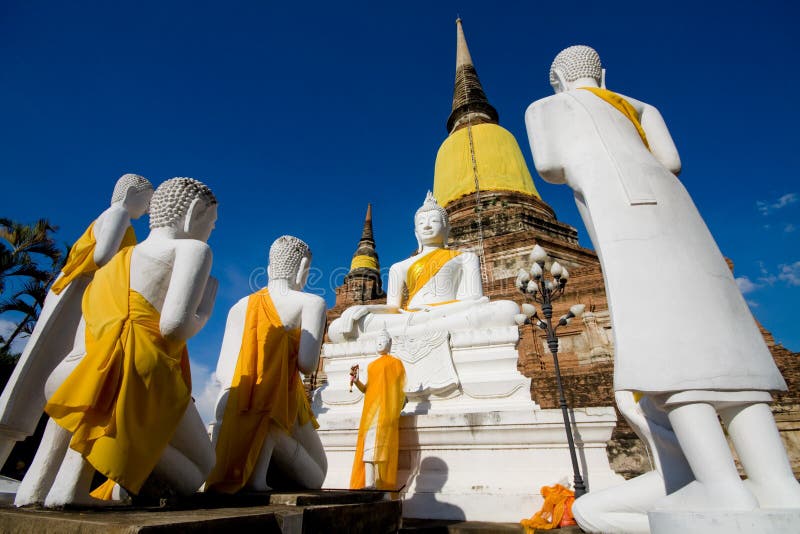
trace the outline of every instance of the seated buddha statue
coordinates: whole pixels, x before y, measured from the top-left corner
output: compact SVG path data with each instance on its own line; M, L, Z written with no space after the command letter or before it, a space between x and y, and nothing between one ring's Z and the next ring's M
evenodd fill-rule
M45 386L46 412L50 417L41 445L14 499L17 506L42 502L49 507L70 504L98 504L112 497L119 487L136 496L150 475L157 477L159 486L177 494L190 494L200 487L214 464L213 449L191 395L191 379L186 342L204 326L212 311L218 281L209 275L213 256L207 242L217 217L217 201L208 186L189 178L174 178L161 184L152 196L150 212L150 234L141 244L124 248L96 272L83 297L81 320L72 352L54 369ZM89 489L96 470L108 479L90 495Z
M356 340L365 335L372 337L385 328L393 335L413 335L436 330L449 331L514 325L514 317L519 307L512 301L490 301L484 296L478 255L471 252L448 249L446 245L450 227L446 210L439 204L429 191L426 199L413 218L418 249L415 255L391 266L388 281L387 301L385 305L359 305L348 308L341 316L330 324L328 335L334 343Z

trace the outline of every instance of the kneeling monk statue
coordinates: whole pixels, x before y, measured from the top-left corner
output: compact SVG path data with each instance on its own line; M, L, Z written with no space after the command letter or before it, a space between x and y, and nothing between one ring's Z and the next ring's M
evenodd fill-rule
M311 252L307 244L296 237L282 235L269 248L268 287L240 300L229 312L216 374L224 388L218 400L213 434L217 463L206 484L209 491L235 493L243 488L256 491L268 491L267 477L270 465L276 465L284 475L291 479L291 485L314 489L322 487L327 471L327 459L316 429L316 423L303 387L300 372L308 374L316 371L326 319L326 306L323 298L303 292L311 261ZM281 481L271 479L271 484L278 485Z
M81 303L84 292L97 269L106 264L120 249L137 244L131 221L147 213L154 186L145 178L135 174L125 174L117 180L111 198L110 206L95 219L72 247L60 274L49 290L30 338L0 398L0 465L5 463L15 443L34 433L46 402L44 391L45 382L52 371L71 350L81 317Z
M45 410L51 417L36 456L17 493L16 506L44 501L46 506L98 503L94 497L111 498L115 484L136 495L151 473L177 494L190 494L200 487L214 463L213 449L191 398L191 380L186 342L204 326L212 310L218 282L209 275L213 256L206 242L217 219L217 201L208 186L189 178L174 178L161 184L152 196L149 235L141 244L124 249L97 271L83 298L83 315L73 350L52 373L44 390L48 399ZM95 469L109 480L89 496L89 489Z
M390 267L386 305L357 305L345 310L341 317L331 323L328 334L332 342L338 343L357 339L366 333L373 336L385 328L394 335L409 335L434 330L457 330L515 325L513 317L520 310L513 301L490 301L484 296L478 255L446 248L450 226L446 210L438 204L429 191L426 199L414 216L415 234L419 245L417 254Z

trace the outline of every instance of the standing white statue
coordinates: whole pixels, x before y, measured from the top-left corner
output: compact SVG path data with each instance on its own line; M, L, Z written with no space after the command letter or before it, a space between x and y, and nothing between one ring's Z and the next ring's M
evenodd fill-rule
M97 272L83 299L83 315L72 351L50 376L44 389L48 400L45 410L51 417L38 452L16 495L16 506L44 501L45 506L98 503L93 497L110 498L115 484L136 495L152 472L179 494L188 494L200 487L214 463L213 450L201 419L191 399L191 380L186 342L204 326L212 310L218 282L209 275L213 256L207 242L217 217L217 201L208 186L189 178L174 178L161 184L153 195L150 216L150 234L142 243L125 249ZM95 469L109 480L89 496L89 489Z
M402 361L390 354L392 340L388 331L382 330L376 338L376 358L368 365L366 385L359 378L359 365L351 367L350 383L355 385L365 396L358 432L358 436L350 484L350 489L382 489L395 490L397 486L397 473L399 453L399 423L402 409L406 401L404 390L405 382L405 371Z
M72 348L81 315L81 301L85 290L96 270L107 263L121 248L134 245L137 241L130 221L140 217L147 212L154 187L148 180L135 174L124 174L116 183L111 199L111 205L93 221L71 249L64 267L48 293L33 332L0 398L0 465L5 463L15 443L32 434L42 414L45 404L44 386L48 376Z
M332 341L341 342L357 338L365 333L377 333L386 327L389 331L403 327L403 334L426 329L456 329L514 325L513 315L518 313L518 306L511 301L490 302L483 292L479 260L476 254L454 250L446 247L450 227L446 210L437 203L429 191L425 201L415 214L414 225L418 246L417 254L390 267L386 305L357 305L345 310L341 317L331 323L328 334Z
M270 247L267 287L240 300L230 310L217 368L217 376L224 388L218 400L212 440L216 450L217 464L208 478L207 490L234 494L244 488L257 491L268 491L267 477L270 465L275 465L297 485L313 489L321 488L327 472L327 458L316 430L316 425L299 372L310 374L317 368L326 319L326 304L321 297L303 292L311 262L311 250L305 242L293 236L281 236Z
M800 508L800 486L794 478L769 407L770 391L787 388L716 244L678 176L681 161L664 121L654 106L606 90L599 55L587 46L573 46L559 53L551 66L550 79L556 95L533 102L524 116L537 171L548 182L569 185L574 191L576 203L601 262L615 335L615 389L626 397L644 395L641 411L650 426L664 429L667 443L673 431L695 479L679 489L651 474L603 492L588 494L575 502L574 513L584 531L647 532L646 510L752 510L756 508ZM679 450L669 457L661 455L660 464L667 479L686 465ZM749 479L741 482L717 415L722 418ZM646 495L629 505L625 500L633 494ZM674 481L678 485L692 478L678 474ZM637 409L631 401L626 409L630 415ZM607 508L616 500L618 509Z

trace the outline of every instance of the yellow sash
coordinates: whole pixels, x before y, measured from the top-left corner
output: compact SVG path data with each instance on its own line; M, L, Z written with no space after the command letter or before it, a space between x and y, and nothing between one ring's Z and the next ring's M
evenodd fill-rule
M62 276L57 279L50 288L55 294L60 294L74 279L83 274L91 274L99 268L94 261L94 253L96 245L96 241L93 230L95 222L92 222L82 236L75 242L70 251L66 262L62 270ZM136 244L137 240L132 226L128 226L119 249L119 250Z
M407 303L411 302L413 298L426 283L437 274L442 267L452 259L461 253L456 250L440 248L426 255L412 263L408 270L407 277L408 298Z
M207 486L209 490L226 493L234 493L243 487L251 476L271 425L276 425L288 434L297 422L302 425L311 421L317 426L302 384L297 362L301 329L285 329L266 288L249 296L241 346L216 448L216 464L208 479Z
M157 463L182 417L191 399L191 377L185 341L169 341L160 334L160 314L144 297L129 288L130 258L134 247L128 247L118 254L105 266L98 270L84 295L82 308L86 324L86 355L49 400L44 410L59 424L73 434L70 445L100 472L135 495Z
M645 133L641 125L639 115L635 108L629 102L619 95L609 90L595 87L582 87L578 88L589 91L608 103L621 112L635 127L645 146L649 149L649 144Z
M396 489L399 448L399 419L404 402L405 373L402 361L386 353L368 365L368 380L358 434L357 443L350 484L351 490L365 487L365 470L363 458L366 434L371 426L376 426L375 439L375 459L377 463L376 484L378 489Z

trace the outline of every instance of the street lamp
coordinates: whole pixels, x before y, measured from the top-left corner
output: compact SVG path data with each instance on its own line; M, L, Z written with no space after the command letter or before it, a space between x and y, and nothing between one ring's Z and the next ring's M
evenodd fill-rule
M572 318L580 317L586 307L582 304L573 305L567 314L560 317L554 328L552 321L552 302L562 296L569 277L568 270L555 261L550 266L551 280L545 280L545 264L548 259L547 252L537 244L531 253L532 266L530 272L521 269L516 279L516 287L527 297L540 304L542 316L540 317L535 306L528 303L521 304L522 313L514 318L520 326L527 323L534 325L545 332L548 346L553 356L560 405L564 421L574 474L574 491L576 499L586 492L584 483L579 469L566 401L564 395L558 359L558 339L556 333L557 329L569 323Z

